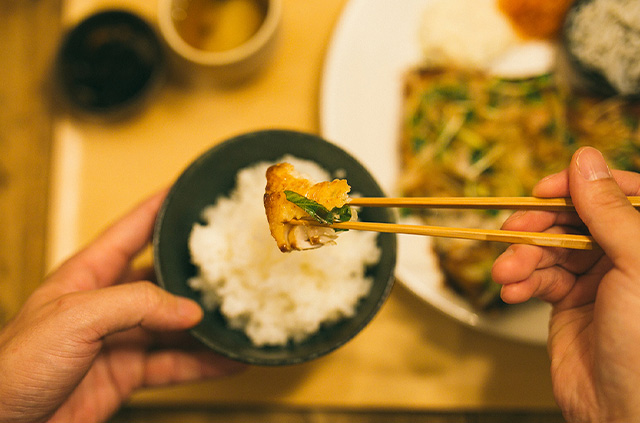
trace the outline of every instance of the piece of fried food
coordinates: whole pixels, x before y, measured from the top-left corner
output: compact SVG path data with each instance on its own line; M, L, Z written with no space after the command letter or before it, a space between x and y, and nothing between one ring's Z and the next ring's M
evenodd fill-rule
M308 214L301 208L286 199L285 190L292 191L318 203L330 210L336 207L342 207L349 199L348 195L350 187L345 180L337 179L330 182L328 181L314 183L297 172L290 163L281 163L269 167L266 173L267 181L263 200L271 234L282 252L317 248L323 245L333 243L338 236L333 229L325 227L305 225L294 225L290 223L292 220L309 218Z

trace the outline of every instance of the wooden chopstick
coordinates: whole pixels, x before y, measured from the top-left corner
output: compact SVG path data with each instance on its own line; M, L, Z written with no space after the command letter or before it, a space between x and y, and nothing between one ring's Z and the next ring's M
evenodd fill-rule
M491 241L584 250L591 250L599 247L592 237L586 235L568 234L559 234L483 229L461 228L421 225L413 225L366 222L348 222L325 225L312 220L292 220L291 224L302 225L327 226L336 229L346 229L452 238L486 241ZM570 198L507 197L406 197L398 198L376 197L350 198L349 204L354 206L373 207L436 208L463 209L486 209L569 211L575 209ZM628 196L630 203L635 207L640 207L640 196Z
M573 204L570 198L548 198L526 197L413 197L391 198L382 197L358 198L350 198L349 204L354 206L383 207L426 208L474 209L488 209L527 210L568 211L573 209ZM640 196L630 196L628 199L634 207L640 207Z
M289 223L300 225L326 226L336 229L346 229L370 231L389 233L406 234L488 241L496 241L510 243L566 248L570 249L589 250L599 248L592 237L584 235L568 234L557 234L484 229L455 228L435 226L364 222L346 222L327 225L311 220L293 220Z

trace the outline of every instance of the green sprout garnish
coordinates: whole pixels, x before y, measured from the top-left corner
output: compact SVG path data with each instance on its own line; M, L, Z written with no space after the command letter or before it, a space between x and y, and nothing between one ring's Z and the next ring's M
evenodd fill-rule
M285 190L284 192L287 200L293 203L304 210L308 214L317 221L323 224L331 224L335 223L346 222L350 220L352 216L352 214L350 206L346 204L341 207L334 207L333 209L329 210L324 206L312 200L293 191Z

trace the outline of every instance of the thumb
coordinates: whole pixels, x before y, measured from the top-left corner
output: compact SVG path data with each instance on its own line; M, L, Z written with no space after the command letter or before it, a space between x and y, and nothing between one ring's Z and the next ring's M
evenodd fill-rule
M203 316L202 308L194 301L174 295L149 282L134 282L95 290L78 292L72 295L74 304L73 311L76 320L83 322L82 326L87 330L89 341L97 341L111 334L140 326L144 328L156 331L170 331L187 329L199 323Z
M630 203L614 179L601 153L593 147L583 147L574 154L570 168L569 186L572 200L581 219L586 225L594 238L609 257L615 261L628 256L633 259L631 255L640 248L640 215Z

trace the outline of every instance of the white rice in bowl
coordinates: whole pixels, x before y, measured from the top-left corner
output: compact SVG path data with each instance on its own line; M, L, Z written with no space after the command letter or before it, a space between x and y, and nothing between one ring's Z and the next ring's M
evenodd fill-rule
M190 287L201 292L203 303L209 311L218 308L232 328L243 330L256 346L284 345L291 341L299 342L318 331L323 324L329 324L354 315L359 300L369 293L373 279L365 276L366 267L377 263L381 254L376 242L377 233L358 231L341 232L336 244L313 250L281 253L270 234L263 204L266 168L275 163L263 162L242 170L238 174L235 188L228 197L220 198L216 204L207 207L203 213L204 224L195 224L188 242L192 259L198 270L197 275L189 280ZM299 171L315 181L330 180L330 175L314 162L287 156L278 161L290 162Z

